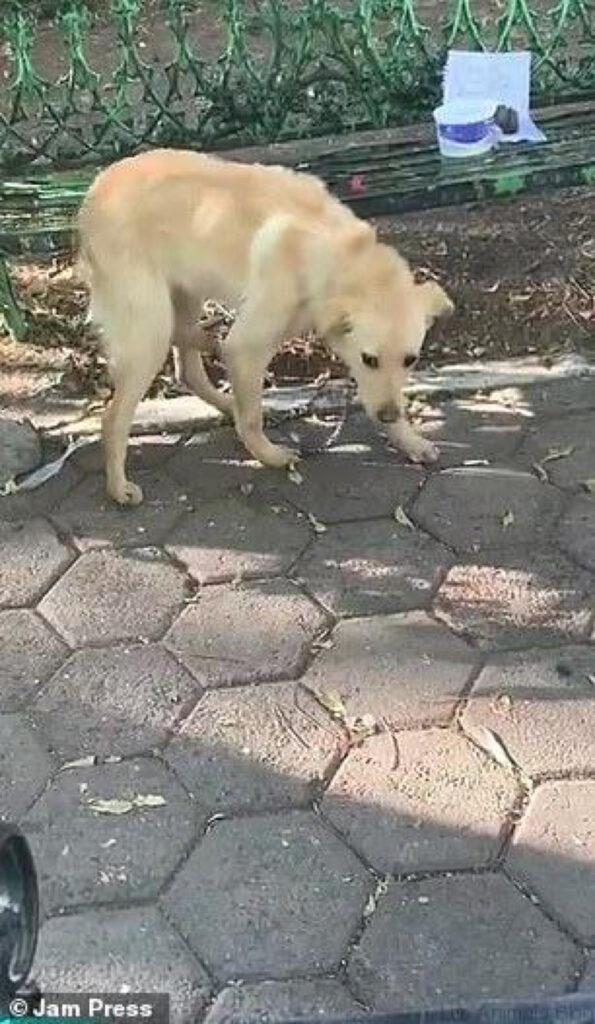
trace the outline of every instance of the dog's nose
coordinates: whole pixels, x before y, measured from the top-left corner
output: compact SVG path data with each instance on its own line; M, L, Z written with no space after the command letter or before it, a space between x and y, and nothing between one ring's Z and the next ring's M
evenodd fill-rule
M399 417L399 410L395 403L390 403L378 409L377 416L379 421L384 424L390 424L395 422Z

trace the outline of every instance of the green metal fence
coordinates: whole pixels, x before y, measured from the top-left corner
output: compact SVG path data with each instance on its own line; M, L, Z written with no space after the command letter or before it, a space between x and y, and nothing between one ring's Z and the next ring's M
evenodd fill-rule
M238 142L257 142L413 122L425 114L438 98L441 67L448 47L503 49L526 46L534 52L534 96L538 102L595 94L595 23L592 0L503 0L289 0L204 0L199 15L191 0L0 0L3 44L0 48L0 167L6 169L98 163L146 145L167 144L219 147ZM146 20L159 27L161 54L156 56ZM56 10L52 24L43 17L43 8ZM54 67L48 67L47 52L56 53Z

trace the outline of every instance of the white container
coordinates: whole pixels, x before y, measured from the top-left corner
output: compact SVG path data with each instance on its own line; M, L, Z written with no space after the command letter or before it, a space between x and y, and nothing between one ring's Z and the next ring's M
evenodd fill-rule
M490 101L461 101L441 105L434 112L439 148L442 156L450 158L473 157L489 152L496 143L498 135L493 119L497 104Z

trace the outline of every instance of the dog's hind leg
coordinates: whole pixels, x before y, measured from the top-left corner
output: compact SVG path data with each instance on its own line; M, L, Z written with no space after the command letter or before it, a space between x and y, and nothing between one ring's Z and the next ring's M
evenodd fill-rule
M181 376L185 383L199 397L229 417L233 416L233 404L231 396L223 393L212 384L206 372L202 357L202 352L208 352L211 346L208 336L198 322L203 304L176 287L172 292L172 299L174 311L174 336L173 341L179 356Z
M123 505L138 505L143 497L141 488L127 479L125 468L127 447L130 429L136 407L165 361L170 346L173 327L173 317L169 293L165 285L160 287L159 282L153 282L150 294L143 288L142 306L132 302L129 294L116 309L112 307L103 322L109 359L111 377L115 388L113 398L103 417L103 437L107 493L117 502Z

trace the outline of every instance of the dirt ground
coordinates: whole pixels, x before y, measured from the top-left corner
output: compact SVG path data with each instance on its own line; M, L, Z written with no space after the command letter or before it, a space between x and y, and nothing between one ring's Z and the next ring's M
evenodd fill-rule
M422 363L425 367L463 361L497 359L536 354L547 363L570 351L595 359L595 189L581 189L513 200L500 204L453 208L379 220L380 235L398 247L422 276L433 276L445 285L456 301L457 315L447 324L435 327L426 341ZM0 406L17 410L25 400L36 394L41 403L46 392L72 399L104 399L109 385L97 337L85 322L87 297L83 286L74 277L71 254L45 265L21 263L13 265L17 293L33 315L29 342L16 345L0 334ZM324 373L342 377L344 369L315 338L291 339L273 363L268 381L280 384L314 380ZM170 395L180 393L170 362L154 384L152 394ZM222 338L234 317L215 307L207 315L213 331ZM209 368L215 380L223 379L223 366L216 359Z

